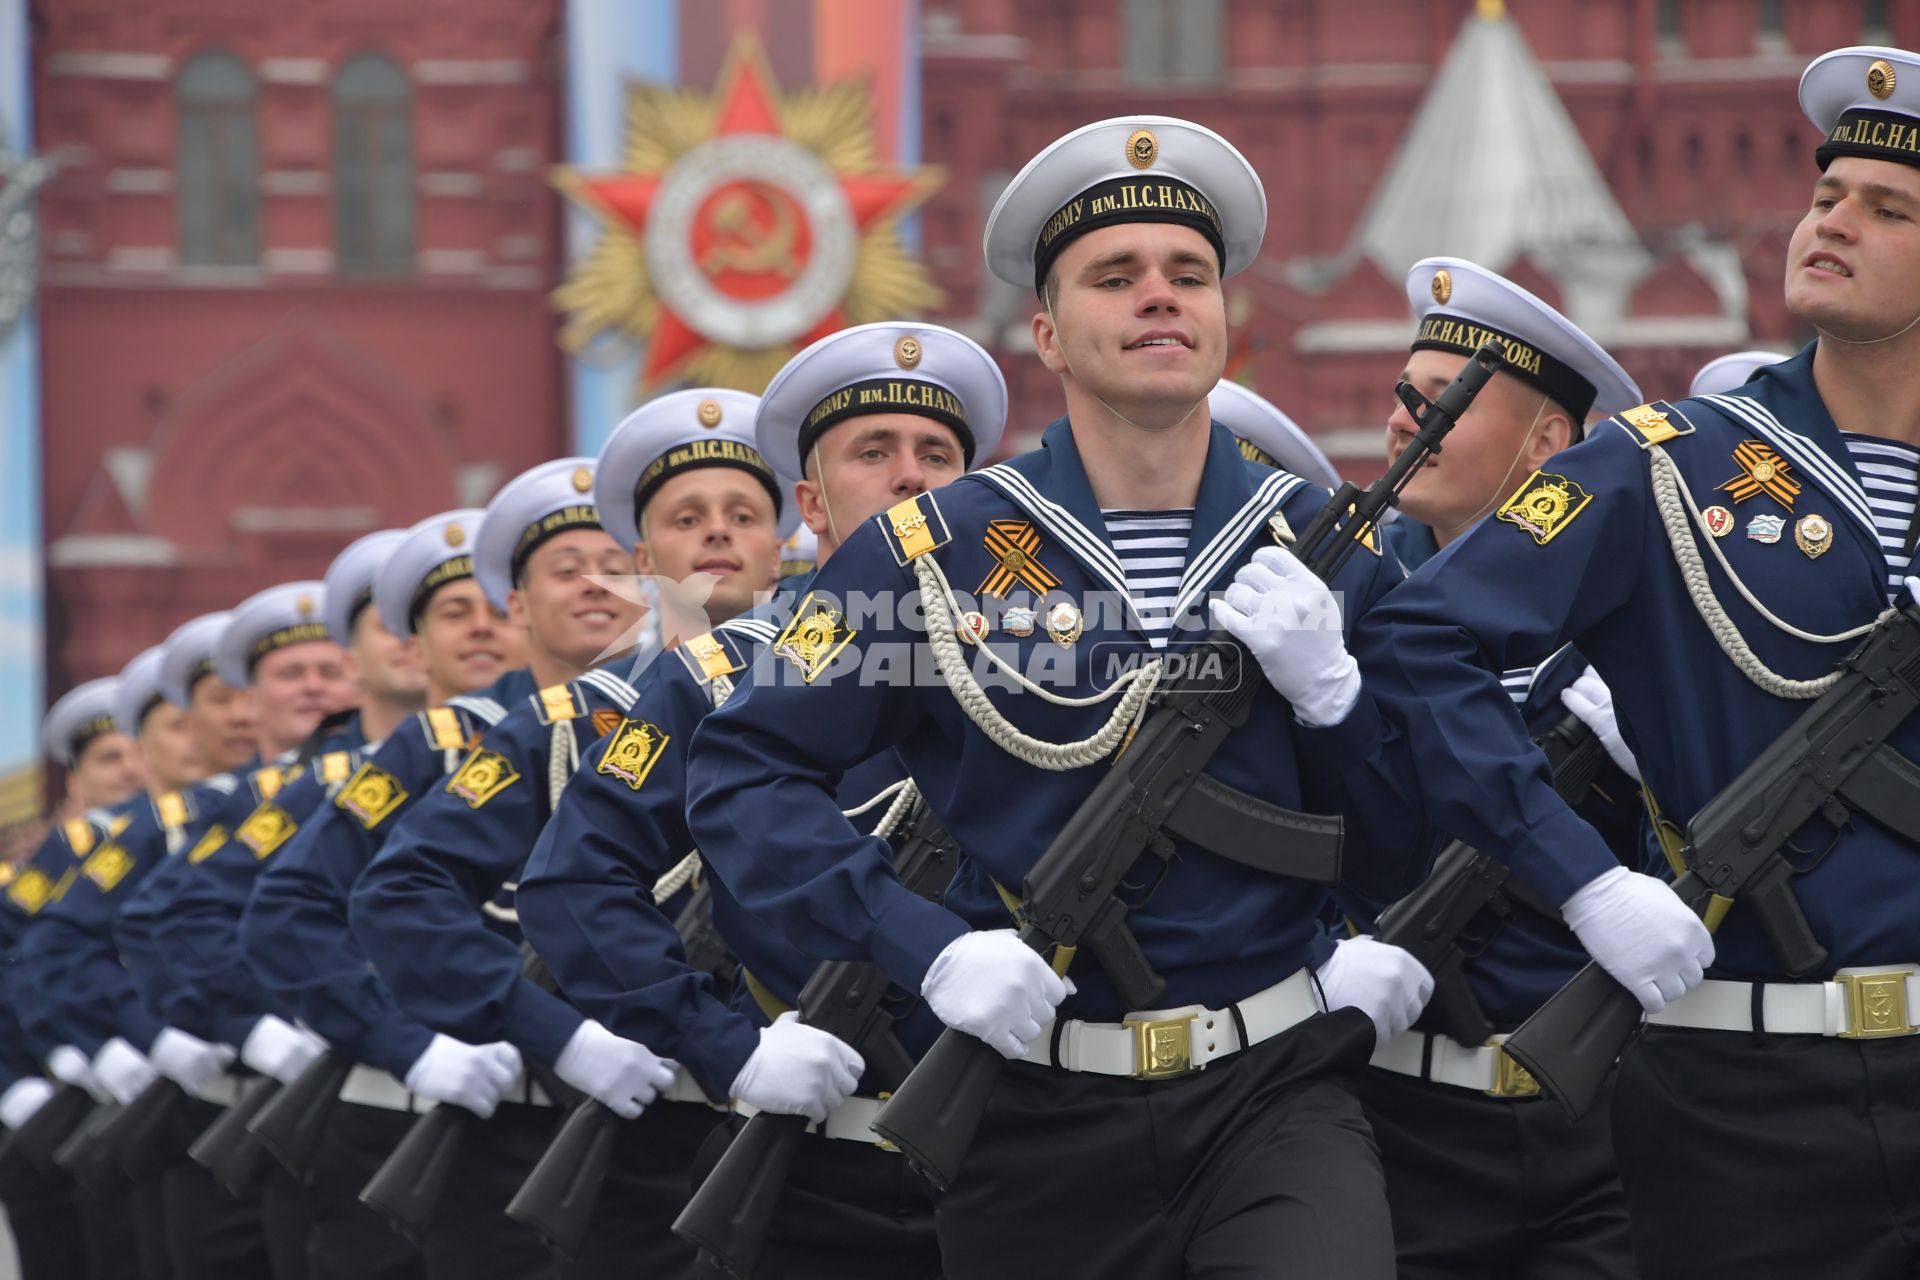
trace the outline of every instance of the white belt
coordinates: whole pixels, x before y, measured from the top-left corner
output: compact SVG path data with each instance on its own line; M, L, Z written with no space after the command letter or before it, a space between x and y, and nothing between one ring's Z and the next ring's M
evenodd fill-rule
M239 1078L228 1074L221 1074L213 1077L193 1092L193 1096L202 1101L224 1107L230 1107L238 1100Z
M399 1080L386 1071L363 1065L356 1065L350 1071L338 1095L339 1101L386 1110L420 1114L437 1106L437 1101L414 1094Z
M1841 969L1832 981L1790 984L1760 984L1763 1031L1768 1033L1817 1035L1853 1039L1875 1039L1920 1033L1920 966L1909 964ZM1752 1033L1755 983L1709 979L1647 1019L1649 1024Z
M1497 1098L1523 1098L1540 1094L1539 1083L1502 1048L1506 1035L1495 1035L1484 1045L1470 1047L1447 1036L1407 1030L1375 1050L1370 1065L1395 1073L1466 1089L1477 1090Z
M858 1142L891 1151L898 1150L872 1130L872 1123L883 1103L880 1099L855 1096L830 1112L824 1126L809 1122L807 1133L822 1133L830 1139ZM733 1113L745 1118L759 1113L760 1109L744 1100L733 1103Z
M675 1074L672 1083L658 1094L656 1101L664 1101L699 1104L714 1110L723 1112L731 1109L730 1104L712 1102L687 1069L682 1066Z
M1217 1011L1198 1006L1134 1013L1121 1023L1098 1023L1069 1020L1045 1024L1022 1058L1026 1061L1071 1071L1147 1079L1169 1079L1203 1069L1208 1064L1283 1033L1319 1012L1308 971L1304 968L1287 979L1236 1003L1231 1009Z

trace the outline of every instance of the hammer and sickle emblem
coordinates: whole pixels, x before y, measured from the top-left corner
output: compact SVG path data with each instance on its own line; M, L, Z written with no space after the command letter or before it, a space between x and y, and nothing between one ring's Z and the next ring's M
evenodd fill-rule
M802 265L795 253L798 227L791 203L778 192L762 183L749 183L743 188L727 192L714 206L707 225L717 238L702 257L700 267L710 278L730 269L749 275L773 274L789 281L798 275ZM773 219L772 226L762 231L755 222L756 206L767 211Z

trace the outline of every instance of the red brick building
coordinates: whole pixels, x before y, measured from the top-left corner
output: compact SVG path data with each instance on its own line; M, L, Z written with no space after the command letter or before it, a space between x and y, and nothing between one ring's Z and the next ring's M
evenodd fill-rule
M171 625L271 582L318 571L353 534L487 497L503 478L566 447L564 376L546 291L560 278L560 204L545 175L559 156L564 0L152 0L35 0L34 57L41 147L74 161L43 196L46 266L42 295L50 689L112 669ZM1518 226L1514 262L1490 262L1575 311L1613 289L1603 336L1651 395L1679 395L1695 366L1732 345L1795 346L1802 337L1778 300L1785 241L1808 196L1813 135L1794 103L1798 72L1820 50L1860 41L1920 46L1920 0L1510 0L1507 18L1488 0L921 0L923 156L948 176L919 219L924 256L950 299L946 317L1000 352L1012 384L1019 443L1056 411L1059 393L1028 352L1026 291L991 283L979 259L982 224L1001 186L1036 149L1077 124L1134 110L1186 115L1218 128L1244 150L1266 179L1272 213L1263 258L1234 284L1253 381L1363 473L1371 464L1407 328L1397 265L1366 249L1450 216L1476 228L1486 182L1460 165L1440 166L1432 195L1381 202L1382 177L1470 21L1512 22L1522 40L1485 43L1516 74L1469 86L1460 126L1486 152L1532 136L1538 111L1502 91L1536 76L1558 102L1631 231L1627 267L1569 295L1547 250L1562 189L1485 210ZM707 30L723 8L690 0L631 0L678 4L684 30ZM1508 158L1551 180L1566 169L1516 143Z

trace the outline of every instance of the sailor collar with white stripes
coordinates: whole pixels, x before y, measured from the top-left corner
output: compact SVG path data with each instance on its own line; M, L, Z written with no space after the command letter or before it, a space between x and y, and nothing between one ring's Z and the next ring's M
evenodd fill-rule
M1124 569L1112 545L1066 418L1047 427L1039 450L963 477L954 484L983 483L1027 514L1101 586L1125 603L1128 627L1145 637L1146 633L1128 591ZM1257 468L1246 461L1234 436L1219 424L1212 425L1206 461L1194 507L1187 557L1172 615L1177 620L1237 565L1243 548L1266 529L1268 520L1306 480L1286 472Z

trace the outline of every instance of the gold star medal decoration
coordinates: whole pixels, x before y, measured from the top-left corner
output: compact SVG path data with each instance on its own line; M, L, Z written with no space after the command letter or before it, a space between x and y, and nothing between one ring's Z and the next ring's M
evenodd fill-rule
M671 86L639 85L629 93L621 172L606 175L557 170L552 182L602 226L602 236L552 297L567 317L560 342L576 355L601 333L617 333L646 346L640 392L674 382L758 390L801 347L844 327L922 312L943 300L922 263L910 255L899 236L898 221L926 200L944 177L938 169L893 170L877 162L869 91L855 81L782 94L756 40L744 35L735 41L712 95Z

